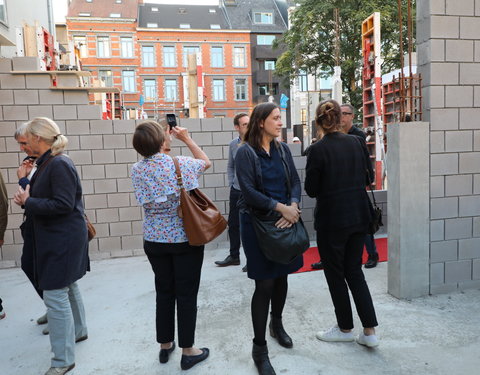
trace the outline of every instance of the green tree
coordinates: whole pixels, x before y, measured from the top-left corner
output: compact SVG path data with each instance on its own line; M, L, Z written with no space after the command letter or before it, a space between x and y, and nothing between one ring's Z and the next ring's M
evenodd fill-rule
M288 81L294 80L300 70L312 73L321 71L325 77L332 75L335 64L335 19L334 14L336 7L339 11L339 26L340 44L339 59L342 72L343 91L348 101L358 109L362 104L361 76L362 60L361 32L362 22L374 12L380 12L381 20L381 42L383 63L382 71L387 72L400 67L399 44L399 33L398 0L301 0L291 16L291 26L276 45L283 45L286 50L279 58L276 65L276 73ZM404 51L407 52L407 0L402 0L403 18ZM415 19L415 0L412 4L413 19Z

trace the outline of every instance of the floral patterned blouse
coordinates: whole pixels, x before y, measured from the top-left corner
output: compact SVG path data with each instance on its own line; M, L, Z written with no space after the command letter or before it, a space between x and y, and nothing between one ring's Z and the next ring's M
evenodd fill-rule
M177 183L174 163L172 157L162 153L158 153L134 164L132 169L131 176L135 194L137 201L143 206L145 214L143 223L144 239L151 242L170 243L188 242L183 226L183 220L178 216L179 198L180 190ZM183 156L178 156L179 163L184 185L187 191L194 189L199 186L198 179L206 165L205 161Z

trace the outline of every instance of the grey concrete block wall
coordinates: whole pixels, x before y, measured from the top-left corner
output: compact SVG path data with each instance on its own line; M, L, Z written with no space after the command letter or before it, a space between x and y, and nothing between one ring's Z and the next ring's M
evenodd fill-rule
M429 255L430 263L430 284L429 293L433 294L478 287L480 256L480 188L479 184L480 162L480 138L477 132L480 127L480 48L480 0L426 0L417 2L417 49L419 65L418 70L423 76L424 108L425 120L430 121L430 247Z

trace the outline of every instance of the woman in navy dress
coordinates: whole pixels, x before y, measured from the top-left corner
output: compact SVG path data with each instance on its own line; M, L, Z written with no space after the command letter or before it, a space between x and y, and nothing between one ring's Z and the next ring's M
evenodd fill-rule
M284 329L282 323L282 314L286 299L288 287L287 274L297 271L303 264L303 257L299 256L289 264L285 265L268 260L260 250L250 216L250 209L278 212L281 216L276 225L282 228L289 227L298 221L301 213L298 207L301 193L301 183L295 167L291 153L287 145L276 140L281 134L282 124L280 110L275 103L261 103L255 107L251 115L247 132L244 139L246 143L240 147L235 160L237 175L242 194L239 201L241 238L247 259L248 278L255 280L255 289L251 304L251 310L254 333L252 356L260 375L274 375L275 372L269 360L265 337L269 310L271 304L270 334L284 347L291 348L293 344L291 339ZM291 183L290 199L287 187L286 169ZM282 154L284 155L285 165L282 161Z

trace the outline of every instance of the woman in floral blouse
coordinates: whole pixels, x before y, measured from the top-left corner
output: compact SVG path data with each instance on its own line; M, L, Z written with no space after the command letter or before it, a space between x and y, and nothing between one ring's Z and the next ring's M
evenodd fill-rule
M178 157L184 185L187 191L199 187L198 178L211 164L209 158L192 139L185 128L173 127L168 133L155 121L147 121L138 125L133 136L133 148L145 158L133 165L131 176L136 197L139 203L143 206L145 215L143 224L144 240L144 249L155 275L156 299L156 323L157 341L160 345L159 363L167 363L170 353L174 350L175 304L177 305L178 343L182 350L181 369L188 369L207 358L209 354L209 348L197 348L193 346L194 342L197 310L197 298L204 252L204 246L190 246L183 227L183 220L178 216L179 198L179 188L177 183L173 159L169 156L171 135L183 142L193 154L193 158L184 156Z

